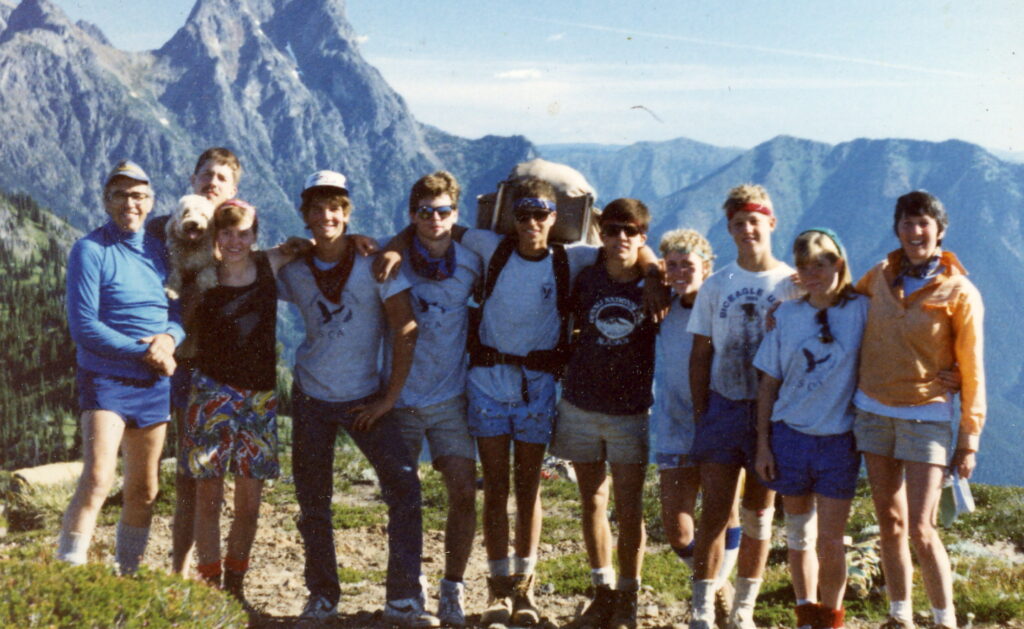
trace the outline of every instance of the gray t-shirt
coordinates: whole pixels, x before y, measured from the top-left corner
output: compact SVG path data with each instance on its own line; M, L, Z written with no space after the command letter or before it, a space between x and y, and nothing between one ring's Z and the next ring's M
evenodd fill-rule
M650 428L652 448L655 452L670 454L690 454L695 429L689 379L689 361L693 337L686 329L693 309L683 306L675 295L669 313L661 323L656 342L656 353L654 383L654 395L655 401L650 418Z
M836 435L852 430L854 417L851 401L856 389L859 351L867 316L868 298L859 295L842 306L827 308L828 326L834 340L828 344L820 339L822 327L815 320L818 310L804 299L783 303L775 313L776 326L764 338L754 360L754 366L770 376L783 381L774 405L771 421L784 421L792 428L809 435Z
M333 402L347 402L365 397L378 391L381 387L380 354L382 343L387 331L384 301L410 287L404 276L378 284L371 272L372 258L356 255L351 273L341 296L340 304L333 304L322 295L305 260L298 259L284 266L278 273L278 298L297 304L305 325L305 337L296 354L295 380L301 391L313 398Z
M532 350L554 349L559 339L560 320L557 308L556 287L552 254L538 261L530 261L513 252L503 269L485 306L480 327L480 341L506 354L525 356ZM496 365L492 367L475 367L470 370L469 380L490 397L501 402L517 402L522 400L521 379L524 370L528 380L545 377L552 378L551 374L533 371L513 365ZM485 230L471 229L463 236L462 244L480 256L485 270L503 236ZM580 270L596 261L598 248L584 245L566 247L570 270L570 285Z
M465 349L468 324L468 300L481 268L480 257L454 240L456 266L454 275L441 281L429 279L417 274L408 261L403 264L401 274L412 287L410 298L418 329L418 335L412 367L396 407L425 407L442 402L464 393L466 380L467 364ZM384 354L390 365L390 350Z
M790 278L795 270L783 263L768 271L752 272L742 269L735 261L709 276L699 291L687 329L691 333L711 337L714 350L710 388L730 400L754 400L757 395L757 375L752 363L764 333L763 319L768 308L777 301L791 299L799 295L800 291Z

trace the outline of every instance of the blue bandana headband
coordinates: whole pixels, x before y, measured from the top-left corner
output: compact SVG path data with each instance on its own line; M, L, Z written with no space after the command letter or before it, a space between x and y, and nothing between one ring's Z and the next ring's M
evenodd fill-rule
M536 208L545 209L551 212L556 212L556 204L550 200L534 197L523 197L516 200L513 205L513 210L517 210L531 208Z
M799 237L810 232L815 232L823 234L830 238L833 242L838 250L841 257L844 261L848 261L846 250L841 240L836 232L829 228L825 227L815 227L802 231L798 236Z

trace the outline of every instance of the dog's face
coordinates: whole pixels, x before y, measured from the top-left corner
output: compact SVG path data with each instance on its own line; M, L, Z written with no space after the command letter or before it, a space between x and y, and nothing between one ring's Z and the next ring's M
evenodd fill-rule
M181 198L168 224L168 235L179 241L193 243L209 239L213 228L213 217L215 208L211 202L201 195L186 195Z

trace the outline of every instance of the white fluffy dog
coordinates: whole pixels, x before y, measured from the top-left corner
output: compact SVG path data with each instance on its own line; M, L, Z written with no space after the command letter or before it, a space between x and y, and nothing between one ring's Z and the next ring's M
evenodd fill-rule
M171 268L164 291L170 299L179 299L185 284L193 283L199 293L216 286L218 282L213 242L213 219L215 207L208 199L199 195L186 195L181 198L176 209L166 224L166 242L170 257Z

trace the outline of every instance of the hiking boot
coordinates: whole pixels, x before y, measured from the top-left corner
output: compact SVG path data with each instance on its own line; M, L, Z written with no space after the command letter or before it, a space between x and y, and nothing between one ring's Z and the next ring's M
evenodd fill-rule
M880 625L880 629L914 629L915 625L912 620L905 620L890 616Z
M796 623L797 629L817 629L820 625L820 614L821 606L816 603L807 603L795 606Z
M325 596L311 594L307 600L302 612L300 618L304 620L314 620L319 621L330 620L336 618L338 614L336 603L331 603Z
M713 629L712 624L705 620L690 620L688 627L690 629Z
M636 629L637 623L638 591L636 590L627 591L618 589L615 593L615 601L613 614L608 626L611 629Z
M753 619L753 610L745 609L740 610L733 610L729 618L728 625L728 629L758 629Z
M408 598L388 601L384 609L383 617L385 621L394 625L408 629L431 629L440 626L438 618L428 613L420 602L418 598Z
M223 590L244 605L246 605L244 594L244 588L243 584L245 576L245 572L239 572L229 569L224 572L223 579Z
M465 584L461 582L450 581L443 578L440 582L440 591L437 617L443 626L452 627L465 627L466 621L463 606Z
M510 576L493 576L487 578L488 588L488 603L485 611L481 614L480 623L484 628L493 624L508 625L513 607L512 599L514 579Z
M540 615L534 600L533 589L535 574L514 575L513 583L511 624L519 626L532 626L538 624L540 620Z
M714 600L715 627L722 629L726 629L728 626L730 613L733 600L735 594L735 590L731 582L726 579L721 582L715 591Z
M845 608L833 609L822 606L819 607L819 623L815 625L815 629L843 629L845 626Z
M565 629L605 629L612 617L616 603L616 593L607 585L595 586L594 596L580 616L567 625Z

